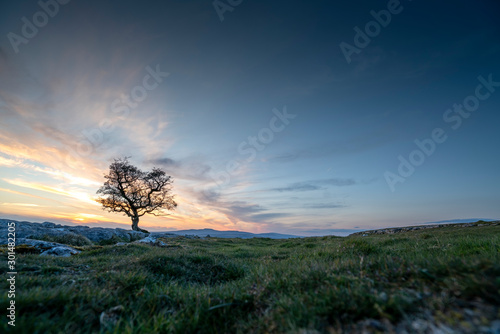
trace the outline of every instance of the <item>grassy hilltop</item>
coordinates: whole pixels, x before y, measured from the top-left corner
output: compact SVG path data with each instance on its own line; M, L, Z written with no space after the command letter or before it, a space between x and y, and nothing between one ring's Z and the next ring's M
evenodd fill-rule
M389 332L424 332L436 329L473 333L496 329L500 315L500 227L487 223L481 226L463 228L455 226L390 234L371 234L346 237L322 237L282 240L260 239L190 239L182 237L164 239L166 247L135 244L99 246L93 245L79 246L80 254L65 258L26 253L17 255L16 328L9 327L5 318L1 323L0 332L49 333L294 333ZM7 307L8 297L2 292L0 306L4 311ZM8 290L5 278L0 284L3 292ZM4 275L7 271L5 259L0 268Z

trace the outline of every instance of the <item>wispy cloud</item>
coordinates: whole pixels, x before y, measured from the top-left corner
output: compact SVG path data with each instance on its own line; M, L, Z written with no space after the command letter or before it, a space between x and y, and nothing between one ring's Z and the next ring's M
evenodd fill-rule
M149 160L147 163L164 168L170 174L177 178L189 180L209 180L209 175L207 174L211 171L211 167L206 163L202 157L193 156L185 158L176 160L167 157Z
M13 189L0 188L0 191L9 193L19 195L35 198L42 199L42 200L46 200L47 198L40 196L34 195L29 193L12 190Z
M25 188L36 190L67 197L81 201L85 202L88 204L98 205L86 192L77 190L67 190L60 188L50 186L43 184L32 182L28 182L23 180L17 179L8 179L4 178L2 180L10 184Z
M28 171L41 173L50 176L55 179L67 182L69 184L85 186L95 186L100 184L99 182L82 177L75 176L63 171L51 168L45 167L40 167L36 165L24 162L20 159L15 159L7 158L0 156L0 166L11 167L16 167L21 168Z
M308 146L295 148L295 149L268 156L265 161L276 163L291 163L300 160L304 160L329 157L337 157L354 154L358 154L369 151L387 144L399 138L402 134L401 129L389 123L385 123L372 130L354 135L325 142L317 143Z
M14 206L31 207L41 207L41 206L37 204L25 203L1 203L0 205L9 206Z
M319 203L317 204L311 204L303 206L306 208L317 209L327 209L340 208L344 208L347 206L343 204L331 203Z
M19 162L15 160L2 157L1 155L0 158L0 166L12 167L20 165L19 164Z
M267 213L255 214L251 216L252 220L258 222L267 222L280 218L288 217L292 215L288 213L279 213L273 212L275 213Z
M198 203L208 208L211 208L222 213L233 226L248 226L252 230L265 227L269 223L278 218L282 218L290 216L290 214L281 212L274 212L266 207L248 201L240 200L227 200L218 192L214 190L201 191L191 190L193 196L197 198Z
M278 188L274 188L270 190L274 191L282 192L295 191L312 191L317 190L324 189L324 187L314 184L303 182L299 182L301 183L296 183L290 184L289 186Z
M353 179L332 178L328 179L312 180L309 181L293 183L285 187L273 188L269 190L274 191L283 192L300 191L312 191L324 189L328 186L334 186L339 187L355 185L359 183Z

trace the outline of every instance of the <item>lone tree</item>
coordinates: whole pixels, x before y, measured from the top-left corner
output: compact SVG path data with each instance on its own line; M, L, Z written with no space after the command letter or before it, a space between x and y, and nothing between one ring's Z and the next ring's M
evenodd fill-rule
M149 172L144 172L129 163L128 158L126 157L122 159L115 159L110 166L109 174L104 176L106 180L104 184L96 193L101 196L96 201L102 205L104 210L111 212L122 212L131 218L132 222L132 229L136 231L149 232L138 227L139 217L148 214L152 214L156 216L165 216L164 210L174 210L177 205L170 193L172 188L173 181L171 176L166 175L165 171L155 167Z

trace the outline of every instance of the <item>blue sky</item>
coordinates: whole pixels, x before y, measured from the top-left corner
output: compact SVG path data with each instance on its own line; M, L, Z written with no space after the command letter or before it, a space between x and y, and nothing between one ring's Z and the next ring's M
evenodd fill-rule
M113 157L131 156L131 161L144 169L159 165L174 177L179 210L166 218L144 217L140 225L155 229L209 228L305 234L310 230L373 228L461 218L500 218L498 195L500 160L498 156L500 107L500 28L497 18L500 6L496 1L352 1L339 4L328 1L299 2L281 1L218 1L194 1L108 1L48 1L1 4L0 36L0 216L7 217L104 225L129 224L128 218L104 213L92 200ZM366 25L375 20L372 13L390 13L390 22L369 33L370 41L346 58L340 46L344 42L356 48L356 26L366 34ZM408 177L399 174L400 156L408 162L412 155L417 165ZM430 154L419 153L415 140L434 143ZM465 99L473 111L447 112L455 104L463 104ZM432 138L433 129L441 129L446 140L440 144ZM36 34L26 24L34 24Z

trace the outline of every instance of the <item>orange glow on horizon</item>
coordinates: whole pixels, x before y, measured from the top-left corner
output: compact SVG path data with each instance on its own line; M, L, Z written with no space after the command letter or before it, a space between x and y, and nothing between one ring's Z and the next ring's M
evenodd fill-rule
M0 179L4 184L0 189L0 215L7 215L21 217L29 217L35 221L52 221L63 224L72 224L93 226L131 228L130 218L121 214L112 213L102 210L100 204L95 201L95 192L103 180L97 182L96 173L86 173L90 170L102 172L96 167L101 163L87 159L81 162L81 169L76 171L59 159L64 157L63 151L52 150L53 158L46 164L42 162L47 158L45 151L32 147L23 146L19 143L10 145L3 143L0 147L0 167L19 172L10 176L6 175ZM175 200L179 205L176 211L160 217L149 215L141 217L139 225L145 229L164 230L180 230L209 228L219 230L236 230L252 232L262 232L262 224L244 222L229 215L212 204L197 201L190 188L184 189L182 187L174 190Z

